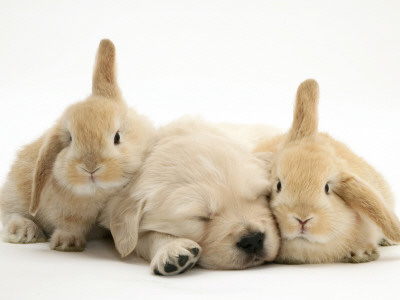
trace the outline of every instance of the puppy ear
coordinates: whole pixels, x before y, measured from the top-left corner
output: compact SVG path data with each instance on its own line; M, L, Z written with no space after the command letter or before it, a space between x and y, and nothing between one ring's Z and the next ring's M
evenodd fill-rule
M273 152L269 152L269 151L267 152L257 152L253 153L255 157L259 160L263 167L269 170L271 170L275 154Z
M106 97L111 98L119 98L120 92L116 79L115 62L115 49L114 45L111 41L107 39L103 39L100 43L97 54L95 66L92 83L92 94Z
M57 133L57 128L53 128L48 134L45 138L44 142L40 149L33 173L32 190L29 212L33 217L36 213L39 206L41 193L52 171L54 163L58 154L64 147L63 143L60 137Z
M367 183L361 179L347 172L343 172L340 176L339 183L333 186L333 191L337 194L348 204L354 209L370 218L374 223L380 227L384 235L393 242L400 242L400 222L393 212L388 208L384 200L373 188L369 187Z
M135 248L137 244L139 232L139 226L142 216L143 206L136 203L131 199L127 198L120 202L119 201L119 205L116 205L112 212L111 216L110 225L110 230L113 237L116 248L121 255L122 258L130 254Z
M284 135L279 135L277 136L276 136L261 142L254 147L253 153L265 152L276 153L277 153L282 141L284 141Z
M254 180L254 177L252 180L252 184L255 185L253 189L256 191L258 191L262 190L262 194L267 195L271 193L272 189L271 176L273 164L273 160L275 156L276 155L272 152L256 152L258 153L254 153L254 155L257 159L258 163L261 165L262 169L264 172L264 176L259 176L258 180Z
M318 130L318 111L319 89L318 83L314 79L309 79L300 84L297 91L296 101L292 126L289 132L288 137L288 141L293 141L298 140L305 137L311 136L316 134Z

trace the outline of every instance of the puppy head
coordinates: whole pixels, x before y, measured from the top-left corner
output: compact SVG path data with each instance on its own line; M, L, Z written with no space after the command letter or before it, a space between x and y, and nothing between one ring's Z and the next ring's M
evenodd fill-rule
M139 183L144 179L147 185L150 180L160 179L144 189L153 193L147 202L140 228L144 231L154 231L166 233L178 237L188 238L198 243L202 248L202 254L199 260L199 266L210 269L243 269L271 261L276 257L279 247L279 237L277 227L268 205L267 196L271 189L268 170L265 165L267 161L249 153L239 152L221 148L221 153L214 147L213 152L214 156L204 155L206 149L200 149L202 154L197 156L191 151L191 163L159 164L153 169L151 156L148 160L150 168L146 169ZM166 183L160 188L160 181ZM176 151L183 148L175 147ZM135 198L142 198L139 194Z
M276 257L279 246L279 237L276 228L275 222L267 206L265 197L261 197L253 199L239 198L234 201L225 198L222 202L226 202L219 213L209 218L200 244L203 250L199 263L202 267L212 269L243 269L271 261ZM233 202L231 207L228 202Z
M275 221L269 209L266 196L270 187L270 183L266 178L266 174L259 172L258 165L251 163L231 177L232 182L227 186L222 185L214 190L213 202L219 204L214 206L214 210L209 211L209 216L202 219L206 223L200 243L203 252L199 262L200 266L211 269L243 269L274 260L277 255L279 247L279 237Z

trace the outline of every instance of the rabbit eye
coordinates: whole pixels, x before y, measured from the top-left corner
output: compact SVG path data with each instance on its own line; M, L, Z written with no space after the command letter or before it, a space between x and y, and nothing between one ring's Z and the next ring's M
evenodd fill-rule
M120 136L119 132L116 132L115 136L114 137L114 144L117 145L120 143Z
M325 193L328 194L329 192L329 187L328 182L325 186Z
M281 184L280 180L277 184L277 192L279 193L280 192L282 187L281 188Z

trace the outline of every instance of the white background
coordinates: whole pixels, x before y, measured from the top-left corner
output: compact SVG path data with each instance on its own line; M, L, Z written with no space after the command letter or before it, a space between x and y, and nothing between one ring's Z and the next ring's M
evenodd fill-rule
M110 38L117 47L118 80L126 101L160 125L187 113L201 115L211 121L225 121L239 123L267 123L286 130L291 124L294 97L298 84L308 78L315 78L320 83L320 129L345 143L384 174L398 199L400 195L400 157L400 1L394 1L172 1L165 0L151 1L18 1L0 0L0 182L3 182L18 149L43 133L61 114L66 107L90 94L92 69L98 44L102 38ZM0 299L69 298L91 299L180 298L199 298L336 299L348 298L371 299L397 297L400 280L400 246L382 249L380 261L359 265L344 265L264 266L244 271L210 271L198 269L174 278L164 278L151 275L147 264L133 256L121 262L109 241L95 241L82 253L61 253L48 250L48 244L26 245L0 244Z

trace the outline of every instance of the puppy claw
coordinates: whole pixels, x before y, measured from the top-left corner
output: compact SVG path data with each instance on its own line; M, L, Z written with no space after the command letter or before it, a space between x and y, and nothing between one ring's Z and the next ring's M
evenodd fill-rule
M31 220L23 217L19 216L11 219L9 223L5 227L3 235L3 241L11 243L29 243L46 242L47 240L46 236L37 224Z
M66 232L60 230L56 230L52 236L50 242L50 247L52 250L68 252L80 252L84 250L86 242L85 237L81 235L77 235L72 233Z
M163 275L167 276L181 274L192 268L197 262L200 256L201 249L199 245L191 240L185 239L177 239L170 242L160 249L158 251L153 259L151 264L154 275Z

